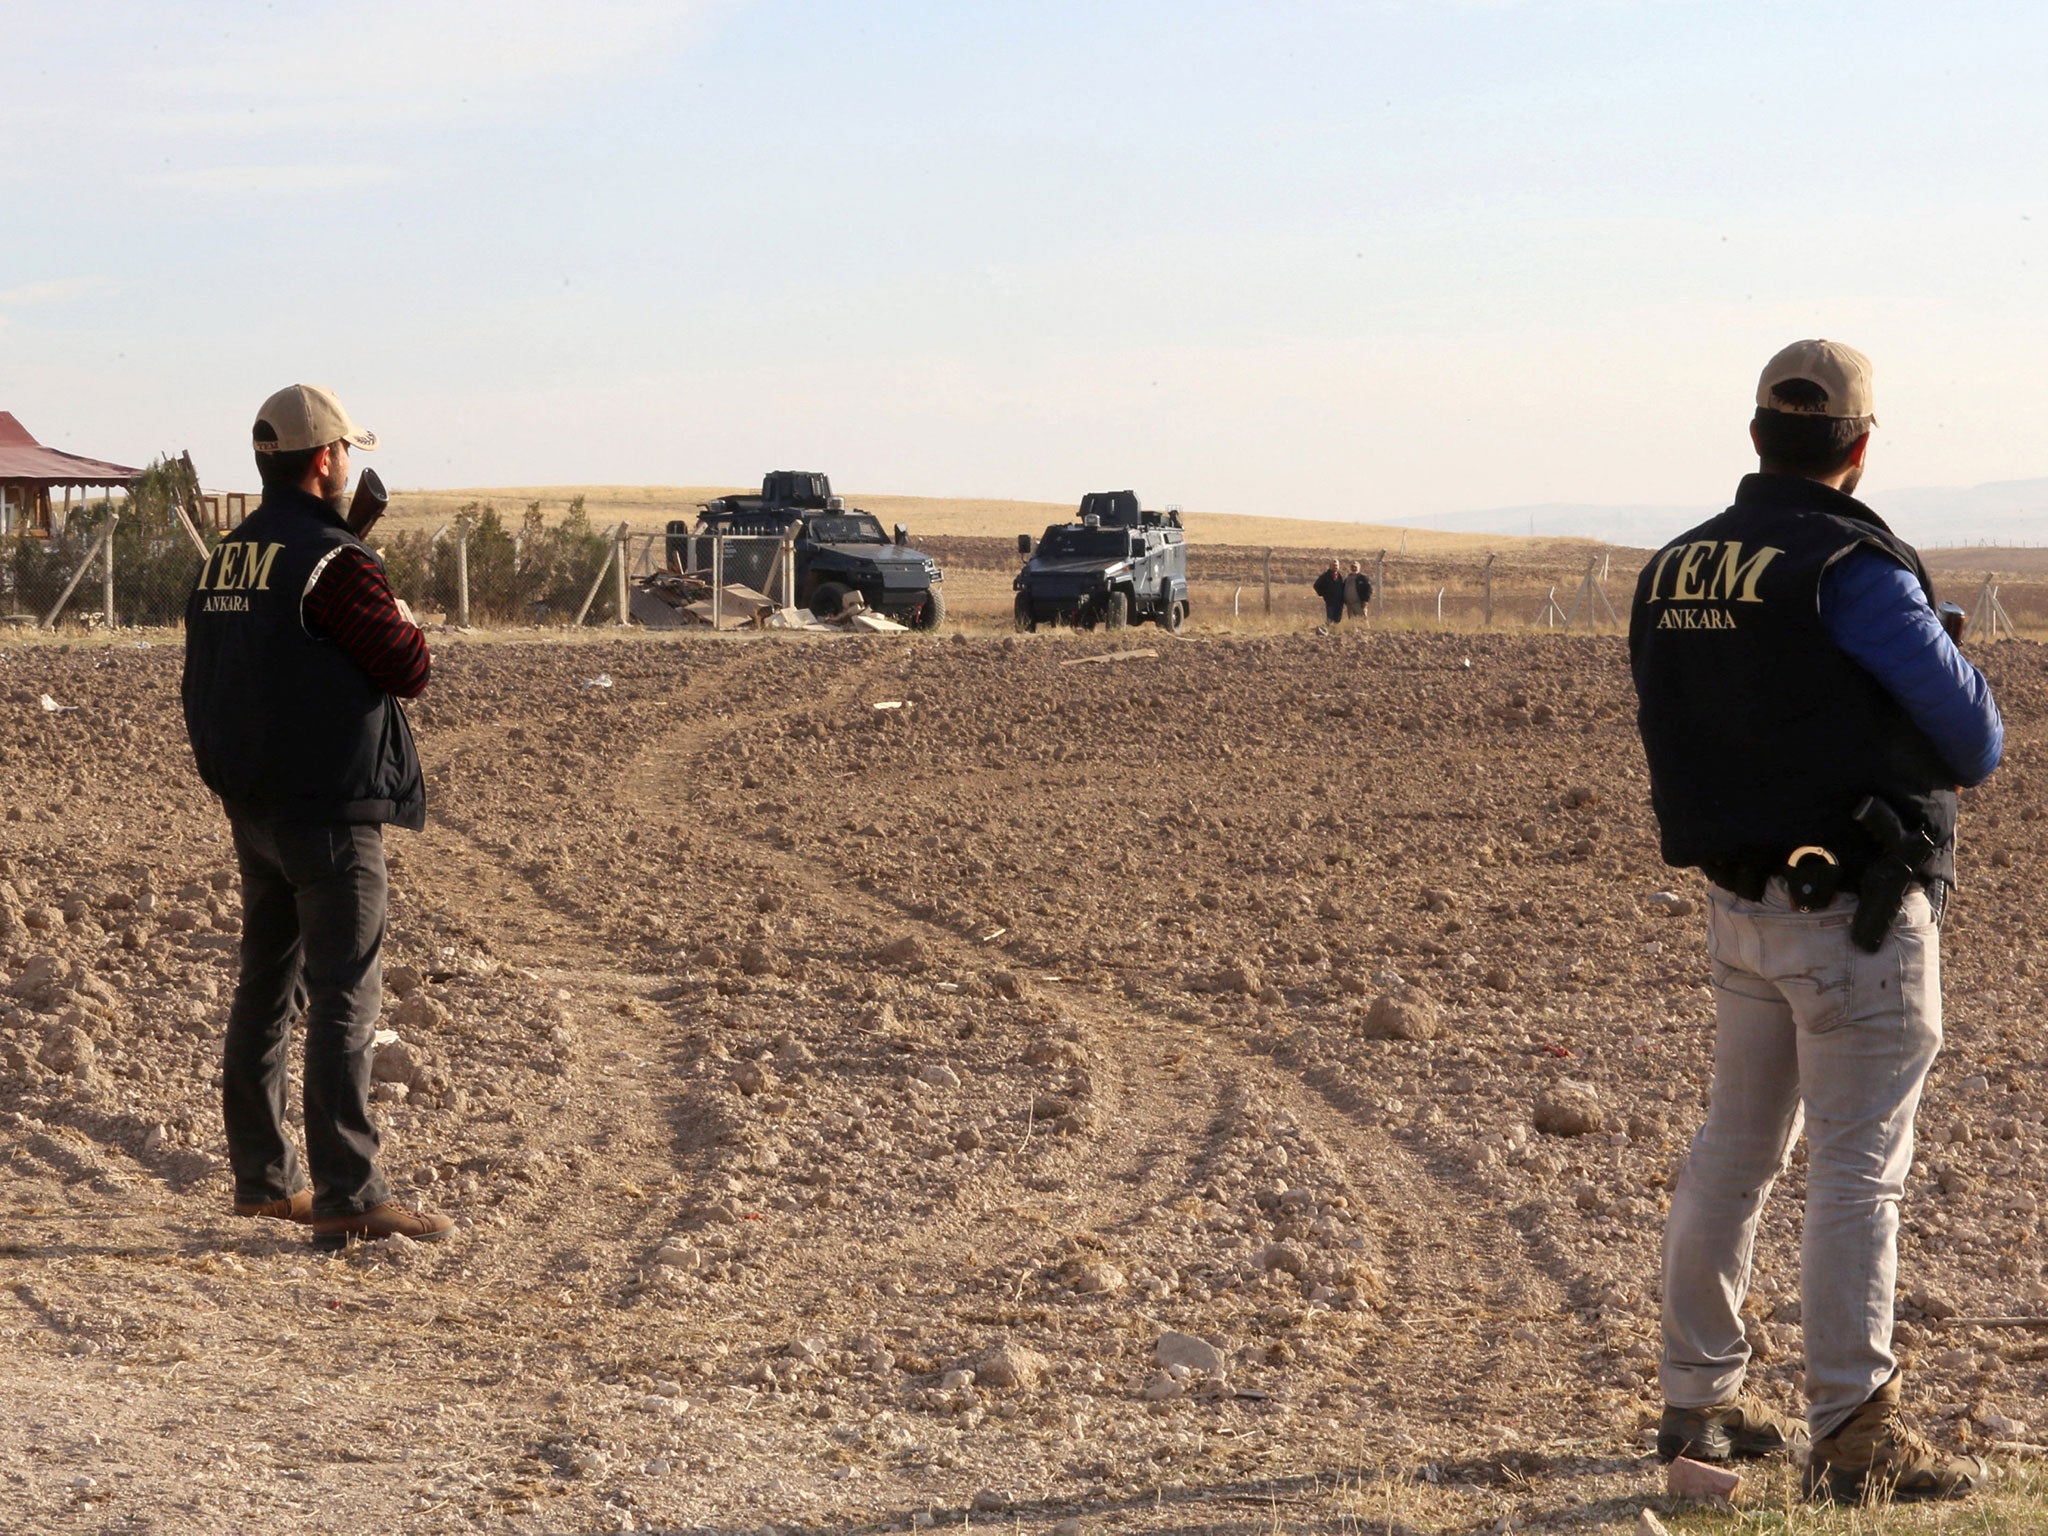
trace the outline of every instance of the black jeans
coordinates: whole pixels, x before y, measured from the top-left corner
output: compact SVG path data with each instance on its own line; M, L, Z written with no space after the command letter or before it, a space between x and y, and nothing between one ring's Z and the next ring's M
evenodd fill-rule
M1342 597L1325 597L1326 622L1331 625L1340 624L1345 615L1345 605Z
M232 829L243 889L241 971L230 1014L223 1059L224 1118L237 1202L264 1203L282 1199L305 1184L283 1125L286 1106L288 1034L295 1016L303 1012L306 1032L303 1098L306 1150L317 1216L355 1214L391 1198L375 1163L380 1137L369 1111L372 1040L381 1003L381 954L386 928L387 877L380 826L373 824L235 822Z

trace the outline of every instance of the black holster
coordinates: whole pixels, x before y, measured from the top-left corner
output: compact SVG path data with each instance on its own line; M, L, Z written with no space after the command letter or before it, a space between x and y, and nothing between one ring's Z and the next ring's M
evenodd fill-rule
M1890 804L1867 795L1851 815L1876 846L1879 854L1867 865L1860 884L1858 906L1851 928L1852 943L1867 953L1877 953L1912 884L1927 883L1932 896L1940 881L1929 872L1939 848L1922 828L1909 831Z

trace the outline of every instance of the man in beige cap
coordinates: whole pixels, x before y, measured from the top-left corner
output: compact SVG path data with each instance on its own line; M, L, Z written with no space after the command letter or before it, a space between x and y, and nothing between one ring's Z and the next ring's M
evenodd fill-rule
M1955 869L1956 785L1981 783L1999 762L2003 727L1985 681L1945 632L1923 563L1853 492L1863 473L1875 420L1869 359L1840 343L1813 339L1784 348L1763 371L1750 433L1760 470L1741 481L1732 508L1663 547L1642 571L1631 616L1630 651L1664 861L1706 874L1708 945L1716 1018L1711 1104L1672 1197L1664 1244L1661 1456L1713 1461L1767 1454L1812 1436L1804 1487L1814 1497L1902 1499L1964 1496L1988 1475L1977 1458L1942 1453L1905 1424L1892 1334L1898 1222L1921 1090L1940 1043L1939 921ZM1807 1430L1743 1390L1750 1350L1742 1311L1760 1212L1803 1124L1808 1144L1801 1296Z
M424 635L393 595L378 558L342 520L350 450L377 446L327 389L295 384L266 400L252 429L262 504L208 556L188 601L183 705L197 766L230 818L244 896L240 978L230 1011L223 1058L223 1105L237 1213L311 1224L315 1246L336 1249L353 1237L440 1238L453 1227L448 1216L397 1206L375 1164L380 1138L368 1104L372 1039L379 1009L387 888L381 829L387 822L418 831L424 824L425 788L401 699L423 691L431 668ZM284 1128L288 1030L301 1010L306 1025L303 1109L309 1187Z

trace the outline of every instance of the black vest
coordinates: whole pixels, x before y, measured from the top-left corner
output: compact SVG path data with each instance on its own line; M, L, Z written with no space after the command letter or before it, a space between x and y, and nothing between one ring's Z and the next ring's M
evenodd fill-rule
M1875 852L1849 815L1866 793L1887 799L1908 825L1925 828L1944 851L1932 873L1952 881L1957 806L1953 770L1888 692L1834 643L1821 618L1819 596L1822 577L1833 562L1857 547L1870 548L1914 572L1932 605L1934 588L1916 553L1863 504L1818 482L1782 475L1750 475L1741 482L1733 507L1660 549L1639 578L1630 621L1630 654L1664 860L1674 866L1780 863L1794 847L1813 843L1834 851L1853 873Z
M182 695L188 734L201 776L233 817L262 821L387 822L418 831L425 824L424 786L408 723L397 698L380 689L339 646L306 631L302 602L325 558L347 546L367 550L324 502L296 490L271 490L254 513L223 539L203 567L186 609L187 636Z

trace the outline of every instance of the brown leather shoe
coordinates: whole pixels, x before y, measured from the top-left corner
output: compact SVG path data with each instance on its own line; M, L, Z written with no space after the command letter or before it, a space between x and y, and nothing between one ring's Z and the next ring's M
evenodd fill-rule
M421 1242L436 1241L446 1236L453 1228L453 1218L438 1212L408 1210L391 1200L365 1211L345 1216L316 1217L312 1221L314 1246L325 1250L342 1249L351 1239L369 1242L398 1235Z
M1886 1499L1897 1502L1963 1498L1983 1487L1991 1474L1980 1457L1942 1453L1907 1424L1902 1413L1900 1373L1896 1372L1832 1434L1813 1443L1802 1482L1805 1496L1853 1503Z
M241 1217L271 1218L305 1224L312 1220L312 1193L310 1189L300 1189L283 1199L265 1203L236 1202L233 1206L234 1214Z

